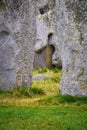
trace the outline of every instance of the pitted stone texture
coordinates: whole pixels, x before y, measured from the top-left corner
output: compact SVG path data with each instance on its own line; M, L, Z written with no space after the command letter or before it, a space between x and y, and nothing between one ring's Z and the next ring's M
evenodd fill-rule
M36 36L35 29L35 10L34 5L35 7L35 1L29 0L24 1L22 0L0 0L0 88L4 89L8 89L13 86L17 84L18 85L22 85L31 86L32 72L34 56L34 52L35 34Z
M50 45L54 46L55 50L52 56L52 64L57 66L61 66L61 62L60 58L61 60L58 50L58 44L57 46L58 42L57 29L57 24L56 17L57 15L56 10L55 6L56 8L56 1L54 0L37 0L37 4L36 19L37 32L36 37L35 52L37 53L44 49L46 46ZM43 60L43 57L42 58Z
M62 94L67 94L74 95L83 96L87 95L87 1L85 0L82 1L78 0L61 0L60 2L57 0L56 0L57 10L57 17L58 37L58 47L60 52L62 63L63 68L62 72L62 76L60 90Z

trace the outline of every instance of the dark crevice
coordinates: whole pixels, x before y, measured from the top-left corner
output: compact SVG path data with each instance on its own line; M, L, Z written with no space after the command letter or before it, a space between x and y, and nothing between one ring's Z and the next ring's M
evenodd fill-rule
M53 45L49 45L52 51L52 55L55 51L55 47Z
M43 15L49 11L49 7L50 6L46 5L45 6L39 9L40 14Z
M49 46L52 42L53 37L53 33L49 33L48 38L48 44Z
M48 12L48 11L53 9L55 5L56 1L55 0L51 0L47 2L46 5L42 6L44 7L39 8L39 11L41 15L43 15Z

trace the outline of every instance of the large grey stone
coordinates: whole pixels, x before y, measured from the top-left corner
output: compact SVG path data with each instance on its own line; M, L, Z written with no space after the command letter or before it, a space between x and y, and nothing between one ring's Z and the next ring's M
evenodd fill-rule
M77 0L60 0L62 1L56 0L56 4L57 8L56 7L57 13L57 17L58 43L59 52L61 56L62 64L63 67L62 72L62 77L61 81L60 90L62 94L67 94L74 95L83 96L87 95L87 0L81 0L83 1Z
M41 62L37 60L39 59L37 58L42 57L42 64L43 62L42 67L44 63L45 65L42 53L39 52L42 51L43 51L45 47L49 45L51 46L51 45L55 48L54 52L52 56L52 64L57 66L61 66L61 59L59 54L58 45L57 46L58 42L57 29L57 22L56 18L57 14L56 10L55 6L56 8L56 1L54 0L37 0L36 18L36 28L37 26L36 41L35 48L36 56L39 55L40 55L39 57L35 57L35 59L39 62ZM47 57L46 55L45 59Z
M34 56L34 47L36 31L35 30L35 1L29 0L24 1L22 0L0 0L0 88L4 89L8 89L13 86L17 84L18 85L22 85L31 86L32 73Z

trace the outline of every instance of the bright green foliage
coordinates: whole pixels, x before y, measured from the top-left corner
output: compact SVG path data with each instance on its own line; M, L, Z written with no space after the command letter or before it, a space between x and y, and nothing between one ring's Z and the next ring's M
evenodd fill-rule
M8 92L4 91L0 91L0 130L87 130L87 97L75 97L68 95L61 95L57 92L59 92L59 84L61 76L61 70L56 68L49 70L45 68L45 71L41 70L41 68L39 69L34 70L33 74L35 75L38 73L46 73L50 75L51 77L50 79L46 79L42 81L33 81L33 85L32 88L22 87L21 88L17 87L16 89L12 89L9 91Z
M0 130L87 130L87 109L83 107L84 108L66 107L60 107L56 106L50 107L19 107L13 106L15 107L9 106L1 106L0 109Z

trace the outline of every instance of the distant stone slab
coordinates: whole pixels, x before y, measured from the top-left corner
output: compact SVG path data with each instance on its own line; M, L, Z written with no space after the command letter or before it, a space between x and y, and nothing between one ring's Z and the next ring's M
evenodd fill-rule
M39 81L44 80L49 78L50 80L51 76L47 74L38 74L34 76L33 77L34 82L35 81Z

